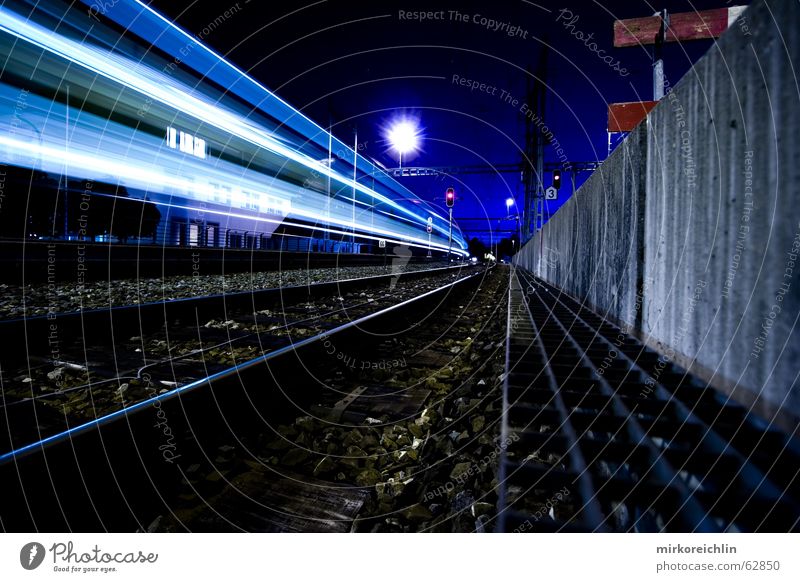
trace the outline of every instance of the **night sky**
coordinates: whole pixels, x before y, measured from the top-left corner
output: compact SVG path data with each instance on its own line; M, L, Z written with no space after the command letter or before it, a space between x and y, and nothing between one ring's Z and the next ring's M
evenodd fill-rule
M352 144L355 129L364 155L389 167L397 167L396 155L389 150L381 129L400 115L417 117L424 130L423 149L404 166L448 166L520 163L524 144L523 108L526 103L526 70L536 70L544 43L550 46L545 81L548 88L546 121L570 161L603 160L607 154L607 103L652 99L651 47L615 49L612 44L613 20L650 15L663 8L677 12L726 6L721 0L702 1L666 0L657 5L633 0L617 0L600 2L500 0L489 2L373 2L334 0L299 2L204 0L158 0L150 4L325 127L330 122L337 137ZM491 175L457 175L447 179L403 178L403 183L422 197L442 206L445 187L454 185L459 199L453 214L467 235L488 240L499 224L484 219L507 215L505 200L512 195L521 204L523 188L517 172ZM667 78L673 86L700 56L713 47L711 40L668 45L665 56ZM557 201L548 206L551 213L570 196L568 178ZM434 12L432 20L420 21L412 14L419 11ZM487 84L474 90L457 82L461 79ZM559 157L548 147L545 159L555 162ZM610 65L603 61L593 48L614 59Z

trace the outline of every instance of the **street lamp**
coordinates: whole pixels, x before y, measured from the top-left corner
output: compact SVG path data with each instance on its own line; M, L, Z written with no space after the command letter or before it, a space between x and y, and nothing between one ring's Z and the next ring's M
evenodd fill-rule
M386 133L386 137L391 147L399 154L399 167L402 168L402 163L403 155L413 153L419 149L421 130L415 121L411 119L400 119L392 124L388 129Z
M514 198L510 197L506 199L507 213L508 218L512 218L511 212L511 208L515 203ZM512 257L516 253L515 244L514 234L511 237L512 253ZM518 234L519 231L519 212L513 217L516 222L516 227L515 229Z

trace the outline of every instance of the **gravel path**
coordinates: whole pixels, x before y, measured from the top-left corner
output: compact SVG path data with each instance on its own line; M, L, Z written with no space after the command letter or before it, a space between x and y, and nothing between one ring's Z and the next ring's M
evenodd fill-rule
M80 289L73 283L59 283L51 286L46 284L25 286L0 284L0 318L13 318L127 305L157 301L264 289L359 278L396 272L391 265L383 266L358 266L226 274L222 275L174 276L162 278L130 279L88 282ZM421 263L408 265L401 270L407 272L446 266L446 263Z

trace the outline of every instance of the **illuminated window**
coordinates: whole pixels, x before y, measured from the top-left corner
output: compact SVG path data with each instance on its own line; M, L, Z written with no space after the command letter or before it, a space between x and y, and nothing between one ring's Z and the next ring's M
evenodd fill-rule
M169 127L167 129L167 144L169 148L176 149L177 147L177 132L175 128Z
M213 224L209 224L206 228L206 235L205 239L206 245L212 247L217 245L217 226L219 225Z
M186 132L180 131L180 150L185 153L194 154L194 137Z
M193 224L189 224L188 241L189 246L198 246L200 229L199 231L200 225L195 223L191 223Z
M249 210L258 211L260 207L259 202L259 195L260 194L248 191L243 191L245 198L245 202L244 207Z
M166 139L167 145L172 149L178 149L183 152L192 155L201 159L206 159L207 155L206 143L204 139L195 136L184 131L179 131L175 128L167 127Z

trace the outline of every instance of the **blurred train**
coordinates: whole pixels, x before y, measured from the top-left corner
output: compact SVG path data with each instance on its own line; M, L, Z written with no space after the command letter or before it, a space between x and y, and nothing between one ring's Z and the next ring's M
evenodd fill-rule
M0 15L0 237L137 242L177 245L273 249L274 234L302 237L308 250L360 252L388 244L441 252L448 248L448 219L377 167L170 21L138 1L3 0ZM455 228L452 249L466 257L466 242Z

